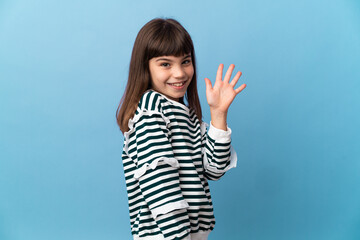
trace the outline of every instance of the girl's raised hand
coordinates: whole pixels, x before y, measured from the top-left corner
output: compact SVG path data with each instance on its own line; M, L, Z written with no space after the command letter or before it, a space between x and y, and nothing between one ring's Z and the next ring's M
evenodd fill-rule
M207 101L209 105L212 112L227 114L228 109L237 94L241 92L246 86L246 84L243 84L239 87L235 89L234 88L240 77L242 73L239 70L230 83L231 76L235 66L234 64L231 64L227 71L223 81L222 78L224 65L220 64L217 72L215 84L213 88L211 82L208 78L205 78L206 88L206 93Z

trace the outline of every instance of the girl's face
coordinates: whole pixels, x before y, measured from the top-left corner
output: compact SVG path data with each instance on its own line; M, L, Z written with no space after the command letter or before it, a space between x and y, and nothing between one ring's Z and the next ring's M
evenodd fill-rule
M152 89L163 94L172 100L179 101L179 97L180 98L184 96L194 74L194 70L190 54L179 57L171 56L163 56L157 57L150 59L149 63L149 67L151 78Z

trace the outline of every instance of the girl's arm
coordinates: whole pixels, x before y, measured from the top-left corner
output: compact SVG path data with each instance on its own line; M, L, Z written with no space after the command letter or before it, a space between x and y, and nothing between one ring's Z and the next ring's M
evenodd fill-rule
M204 161L204 176L210 180L219 180L225 173L229 169L236 166L237 158L236 154L231 145L231 129L228 128L226 120L229 107L236 95L242 91L246 86L246 83L235 89L234 88L241 75L239 71L230 83L229 81L235 65L231 64L222 82L223 64L220 64L217 72L216 81L213 88L209 79L205 77L206 87L206 94L211 113L211 119L209 131L205 128L207 124L203 123L202 128L203 157Z
M210 107L211 117L211 121L214 127L225 131L227 130L226 125L227 113L230 105L238 93L240 93L246 86L246 84L243 84L235 90L234 88L242 73L239 70L231 82L230 81L231 75L236 65L231 64L227 72L226 72L224 80L222 80L223 70L224 65L220 63L217 73L215 83L213 88L211 82L208 78L205 78L206 88L206 95L208 103Z
M151 213L151 216L155 221L166 239L181 239L189 234L190 230L190 221L187 212L188 204L184 198L179 183L179 171L178 173L179 163L175 157L170 143L167 134L166 122L163 115L160 112L144 110L136 121L133 133L130 136L129 143L136 148L127 150L136 152L136 169L132 178L137 179L143 197Z

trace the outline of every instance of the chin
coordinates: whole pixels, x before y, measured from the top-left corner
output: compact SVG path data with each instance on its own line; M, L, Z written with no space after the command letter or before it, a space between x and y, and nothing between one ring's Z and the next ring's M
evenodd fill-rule
M172 99L177 101L181 98L184 97L185 94L172 94L170 95L171 94L167 95L168 97Z

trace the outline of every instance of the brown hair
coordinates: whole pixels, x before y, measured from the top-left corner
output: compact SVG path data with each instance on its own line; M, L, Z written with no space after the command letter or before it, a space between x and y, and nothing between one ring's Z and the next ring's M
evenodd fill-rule
M136 38L133 48L130 63L128 80L127 85L116 112L117 123L123 133L129 130L128 125L129 119L133 117L141 97L145 91L151 88L151 77L149 69L149 60L155 57L162 56L180 56L191 53L192 62L194 69L193 77L187 89L185 96L190 108L194 110L200 122L202 121L201 107L197 91L196 70L195 55L193 43L191 37L182 25L177 21L173 19L169 19L155 18L144 25L139 32ZM179 101L184 103L183 96Z

